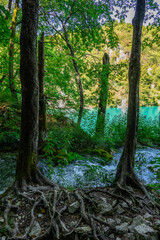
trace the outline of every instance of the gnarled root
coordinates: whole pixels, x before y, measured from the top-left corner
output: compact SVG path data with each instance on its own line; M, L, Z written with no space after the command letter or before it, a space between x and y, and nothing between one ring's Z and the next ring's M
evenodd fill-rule
M110 203L117 199L118 204L124 202L127 204L127 213L131 213L134 209L122 195L114 193L106 189L91 189L90 191L82 190L77 190L73 192L69 192L67 189L59 188L54 188L51 186L27 185L27 191L20 191L15 187L11 194L1 200L1 204L4 209L3 215L4 219L4 227L7 229L8 239L33 239L40 240L50 239L73 240L85 239L105 240L109 239L109 235L113 233L116 234L115 226L112 226L106 221L108 216L104 216L99 209L99 204L103 204L103 199L107 199ZM40 226L40 231L35 238L32 232L36 223ZM72 212L69 211L70 207L73 203L79 203L78 207ZM87 232L82 234L81 230L82 228L86 228ZM133 193L129 191L129 195L132 200L131 194L133 195ZM110 229L106 232L105 230L106 226ZM115 204L112 211L116 210L116 206ZM122 191L121 186L117 185ZM137 198L134 195L133 200ZM140 195L138 199L142 200Z

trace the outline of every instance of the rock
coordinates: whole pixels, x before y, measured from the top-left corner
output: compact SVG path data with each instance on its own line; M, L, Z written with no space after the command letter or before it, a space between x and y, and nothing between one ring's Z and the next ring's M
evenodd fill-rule
M123 202L122 205L123 208L129 208L128 204L125 202Z
M158 218L155 222L156 225L159 226L160 226L160 220Z
M106 226L103 230L106 235L109 231L110 229L111 228Z
M132 232L134 232L135 228L136 227L144 223L146 223L146 221L141 215L137 215L139 216L136 216L133 220L132 224L129 226L129 230Z
M77 200L76 202L73 202L73 203L69 205L68 209L69 213L73 214L74 213L77 211L80 206L80 204Z
M125 236L124 234L122 239L125 240L135 240L134 234L132 233L126 233Z
M140 225L135 227L135 231L136 237L137 240L158 240L158 236L156 231L152 228L143 223L143 224Z
M112 207L116 206L116 205L118 201L116 200L115 199L112 203Z
M110 227L111 227L115 226L115 222L112 218L108 218L106 221L106 224L107 222Z
M117 218L115 220L116 224L120 224L121 223L121 219Z
M124 221L131 222L132 220L132 219L126 216L121 216L121 220Z
M148 219L152 220L153 218L151 214L147 213L144 215L145 220L146 219Z
M104 215L105 214L111 214L113 210L113 209L111 205L111 204L106 201L106 198L101 197L102 201L98 206L98 207L100 210L100 214Z
M132 200L127 199L128 204L131 206L133 204Z
M0 217L0 223L4 223L4 218L2 217Z
M120 214L124 213L125 211L119 204L117 207L117 213Z
M109 237L111 239L115 239L115 238L114 234L110 234Z
M38 222L34 222L34 223L29 234L30 237L34 236L38 237L39 236L41 232L41 228ZM28 227L25 229L28 230Z
M76 233L82 233L80 234L85 233L91 233L92 231L91 227L87 226L82 226L84 227L77 227L75 230Z
M128 228L129 224L127 223L123 223L120 225L115 227L117 232L120 233L124 233L128 232Z
M15 206L18 207L21 205L21 201L17 201L19 202L16 202Z
M104 204L100 204L97 206L101 209L100 214L104 215L105 214L111 214L113 212L113 208L112 208L111 204L107 203L102 203Z
M73 227L79 222L75 221L71 221L69 225L71 226L69 227Z

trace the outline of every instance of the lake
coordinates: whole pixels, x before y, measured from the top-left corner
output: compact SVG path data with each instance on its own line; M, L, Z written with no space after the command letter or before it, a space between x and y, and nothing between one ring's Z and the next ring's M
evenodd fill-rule
M98 109L97 108L91 109L84 110L84 112L81 124L82 129L83 129L89 133L90 133L91 135L95 128L97 117L97 115ZM140 116L146 116L147 119L151 118L156 120L160 122L160 106L151 106L149 107L140 107ZM106 124L111 121L114 120L115 117L118 118L121 116L125 118L127 110L126 108L107 108L106 111ZM76 122L77 120L77 118L72 119Z

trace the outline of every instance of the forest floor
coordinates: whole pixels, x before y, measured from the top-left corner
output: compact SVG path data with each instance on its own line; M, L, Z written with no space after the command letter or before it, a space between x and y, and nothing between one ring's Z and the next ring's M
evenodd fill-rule
M126 240L142 240L156 240L160 239L160 210L155 203L155 199L159 200L159 196L150 190L150 194L153 201L143 197L139 191L130 188L130 193L128 196L116 194L115 195L114 188L96 188L88 190L77 189L72 191L62 188L54 189L50 187L45 187L35 186L29 188L27 192L19 193L13 193L6 198L0 200L0 239L4 240L19 239L34 239L38 240L40 239L81 240L79 239L88 240L105 240L110 239L121 240L125 239Z

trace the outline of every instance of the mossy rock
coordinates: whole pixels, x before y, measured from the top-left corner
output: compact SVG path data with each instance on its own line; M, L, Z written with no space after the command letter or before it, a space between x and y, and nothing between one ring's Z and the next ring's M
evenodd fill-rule
M105 150L103 149L99 149L100 148L96 149L83 149L82 152L84 153L92 156L96 156L101 158L107 162L108 163L110 163L112 161L113 157L112 155Z

